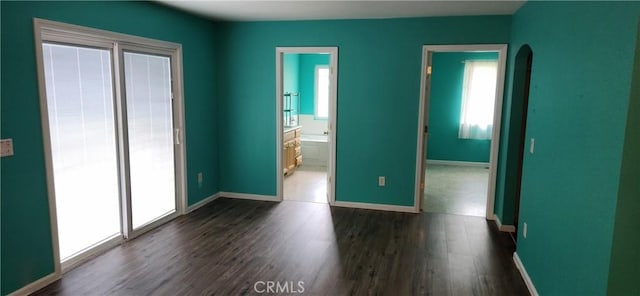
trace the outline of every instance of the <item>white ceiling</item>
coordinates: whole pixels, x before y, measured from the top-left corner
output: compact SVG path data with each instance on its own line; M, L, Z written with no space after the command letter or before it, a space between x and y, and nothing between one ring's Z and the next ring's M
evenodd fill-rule
M435 1L431 0L425 1L357 1L353 0L339 1L316 1L304 0L272 1L268 0L254 1L182 0L155 0L170 6L217 20L242 21L285 20L351 19L366 19L447 16L492 15L511 15L523 5L525 1L483 1L479 0L467 1Z

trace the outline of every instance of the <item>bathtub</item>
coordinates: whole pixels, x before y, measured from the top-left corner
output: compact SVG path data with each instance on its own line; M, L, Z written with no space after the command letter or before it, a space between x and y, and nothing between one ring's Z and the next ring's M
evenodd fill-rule
M303 165L314 166L326 167L328 163L328 154L329 150L328 143L328 135L302 134L300 140L301 138L301 146L302 152Z

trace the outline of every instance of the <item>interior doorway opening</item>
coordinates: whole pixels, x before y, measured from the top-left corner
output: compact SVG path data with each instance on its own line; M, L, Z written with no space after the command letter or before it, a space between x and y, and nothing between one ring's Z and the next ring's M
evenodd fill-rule
M516 56L513 81L512 104L510 112L511 123L510 121L508 152L507 161L507 171L505 183L505 196L514 196L513 204L514 206L513 219L513 225L517 234L517 226L518 228L522 176L524 155L526 142L526 132L530 86L533 57L533 53L531 49L528 45L523 45L519 50ZM517 235L514 235L514 240L517 240Z
M461 45L423 46L423 61L416 169L416 210L452 214L478 216L494 219L493 211L496 171L506 56L506 45Z
M335 116L337 92L337 48L277 48L276 67L277 110L278 160L278 196L280 200L289 200L322 203L332 203L334 186L332 180L334 174L335 152Z

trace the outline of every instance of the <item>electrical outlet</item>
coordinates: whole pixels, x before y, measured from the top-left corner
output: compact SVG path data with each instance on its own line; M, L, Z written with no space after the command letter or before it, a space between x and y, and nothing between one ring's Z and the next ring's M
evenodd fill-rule
M203 180L203 176L202 172L200 172L197 174L197 178L198 186L201 187L202 187Z
M384 187L386 184L386 180L385 176L379 176L378 179L378 184L380 187Z
M11 156L14 154L13 149L13 144L12 139L4 139L0 140L0 157Z
M527 231L528 229L527 224L525 221L523 224L523 236L526 240L527 236Z

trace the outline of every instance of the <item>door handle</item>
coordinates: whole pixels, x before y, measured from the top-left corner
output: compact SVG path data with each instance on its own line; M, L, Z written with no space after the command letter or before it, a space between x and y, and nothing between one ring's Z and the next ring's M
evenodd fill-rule
M175 130L175 143L176 145L180 145L180 130L181 129L177 128Z

